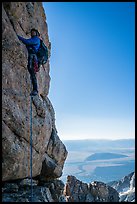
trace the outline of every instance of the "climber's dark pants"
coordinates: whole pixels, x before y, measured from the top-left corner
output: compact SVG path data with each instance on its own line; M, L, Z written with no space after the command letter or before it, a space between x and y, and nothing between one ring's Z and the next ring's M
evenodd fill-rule
M35 75L34 68L34 58L37 59L37 58L36 54L29 53L28 56L28 70L30 74L31 82L32 80L33 90L34 90L38 91L37 82L36 73Z

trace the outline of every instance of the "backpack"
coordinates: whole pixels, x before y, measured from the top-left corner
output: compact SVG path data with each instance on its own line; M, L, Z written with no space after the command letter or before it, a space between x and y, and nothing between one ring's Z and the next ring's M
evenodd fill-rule
M40 69L40 66L46 63L48 59L48 48L47 47L41 39L40 40L40 46L37 52L38 66Z

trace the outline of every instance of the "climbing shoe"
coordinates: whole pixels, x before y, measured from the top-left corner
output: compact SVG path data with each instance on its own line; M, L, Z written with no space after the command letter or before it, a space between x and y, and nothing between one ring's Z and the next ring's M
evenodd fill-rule
M33 90L30 95L33 96L37 95L38 93L38 91L34 90Z

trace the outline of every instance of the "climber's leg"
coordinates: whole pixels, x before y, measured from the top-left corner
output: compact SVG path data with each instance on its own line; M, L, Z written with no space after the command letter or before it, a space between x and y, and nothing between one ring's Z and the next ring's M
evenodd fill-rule
M34 54L29 54L28 59L28 70L30 74L30 77L32 82L33 88L33 90L32 95L34 93L35 96L37 92L38 94L37 80L36 75L34 71L34 63L33 62Z

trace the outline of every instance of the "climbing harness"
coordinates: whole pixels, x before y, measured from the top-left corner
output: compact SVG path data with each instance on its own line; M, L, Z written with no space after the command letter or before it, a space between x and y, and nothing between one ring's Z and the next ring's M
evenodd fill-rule
M31 185L31 203L32 201L33 197L33 193L32 178L32 140L33 142L32 137L32 97L30 94L30 171ZM31 84L31 91L32 89L32 82Z

